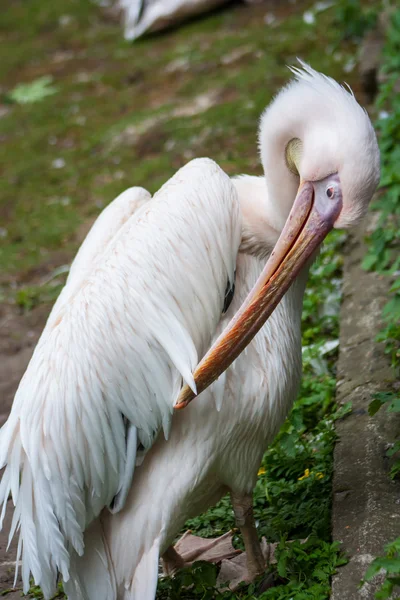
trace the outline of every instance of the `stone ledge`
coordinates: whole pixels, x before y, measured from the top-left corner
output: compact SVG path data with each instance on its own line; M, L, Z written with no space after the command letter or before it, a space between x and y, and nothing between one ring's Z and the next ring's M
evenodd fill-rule
M400 414L388 415L384 408L372 418L368 416L368 406L374 393L388 388L393 380L393 372L384 353L382 344L375 343L375 338L381 327L381 311L387 300L391 279L363 271L360 265L367 248L363 240L368 223L358 230L348 243L344 265L344 298L341 310L340 348L337 377L337 400L340 405L352 401L352 414L337 422L336 428L339 439L334 454L333 503L333 539L342 542L342 548L349 558L349 563L338 571L332 582L332 600L374 600L374 594L380 585L378 580L359 588L359 584L368 566L374 558L382 553L385 544L400 536L400 485L391 481L389 475L391 464L386 455L388 443L393 442L400 434ZM368 220L371 225L373 216Z

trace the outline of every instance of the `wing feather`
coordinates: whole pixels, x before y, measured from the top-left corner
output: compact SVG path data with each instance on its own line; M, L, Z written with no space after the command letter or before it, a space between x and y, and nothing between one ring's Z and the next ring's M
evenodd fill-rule
M15 508L13 531L19 526L23 564L24 591L29 585L30 572L48 599L55 589L58 570L67 581L73 549L80 555L84 551L83 531L122 489L121 501L129 488L133 470L132 452L125 442L126 422L131 433L145 448L149 448L160 429L168 436L174 403L183 379L194 387L192 371L210 343L222 313L227 279L232 280L240 241L240 214L236 192L227 175L210 159L198 159L186 165L150 200L146 192L129 191L117 199L115 207L122 207L117 222L113 221L111 205L99 217L77 255L66 285L54 307L17 392L10 417L0 433L0 466L7 466L0 488L0 501L6 502L11 489ZM133 213L132 198L139 193L141 207Z

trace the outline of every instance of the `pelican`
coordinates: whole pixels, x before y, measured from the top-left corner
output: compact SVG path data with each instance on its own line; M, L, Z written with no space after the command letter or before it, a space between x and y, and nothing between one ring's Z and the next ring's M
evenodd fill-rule
M244 538L250 580L265 569L252 511L252 492L263 453L278 431L295 400L301 375L301 311L309 268L325 235L333 228L349 228L362 218L379 181L379 152L372 124L352 93L304 63L292 69L294 77L261 115L259 143L264 175L230 178L210 159L195 159L182 168L152 197L143 188L131 188L111 203L97 219L73 262L67 283L54 307L15 396L10 415L0 434L0 466L5 468L0 487L3 519L9 494L15 508L9 539L18 531L17 561L21 561L24 592L28 589L31 574L47 600L54 594L59 573L70 600L153 600L156 592L160 556L172 571L185 563L172 544L187 519L196 516L230 491L235 515Z

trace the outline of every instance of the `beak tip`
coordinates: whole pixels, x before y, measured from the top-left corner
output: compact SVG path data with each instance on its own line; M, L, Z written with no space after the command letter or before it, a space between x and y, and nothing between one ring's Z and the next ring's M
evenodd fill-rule
M180 402L174 406L174 410L178 411L184 409L188 404L188 402L186 401L182 402Z
M192 389L186 384L181 390L176 402L174 406L174 410L180 410L185 408L196 396L196 395Z

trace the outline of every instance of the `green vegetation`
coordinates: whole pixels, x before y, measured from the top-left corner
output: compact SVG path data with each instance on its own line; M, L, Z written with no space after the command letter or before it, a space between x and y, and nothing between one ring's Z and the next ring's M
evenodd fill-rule
M391 24L387 33L382 70L384 81L377 99L377 108L382 111L377 124L382 161L381 193L373 208L378 214L378 220L374 231L369 237L369 249L364 261L364 267L389 276L393 281L390 291L390 298L383 310L382 316L384 325L377 340L384 343L385 351L389 355L398 382L400 374L400 208L400 177L399 173L400 155L400 99L395 87L400 75L400 10L396 10L392 15ZM386 578L376 598L380 600L391 598L396 591L396 586L400 586L400 537L385 547L385 556L374 559L364 578L370 581L382 568L386 573ZM400 389L398 385L392 389L385 390L376 394L368 409L372 417L384 405L388 412L400 412ZM396 458L391 469L391 478L398 478L400 474L400 438L387 451L388 456ZM396 599L400 598L397 590Z
M41 600L43 600L43 595L40 588L38 586L34 586L30 589L29 594L29 598ZM63 598L65 599L66 597L63 591L61 582L58 585L58 590L55 596L53 596L52 600L57 600L55 599Z
M258 599L263 600L318 600L329 597L331 575L335 573L337 567L346 562L338 553L338 545L326 543L311 538L305 542L293 542L289 545L283 540L279 545L277 551L277 572L282 579L289 582L277 586L263 593L259 594L257 582L247 586L243 584L235 593L216 589L217 567L208 563L203 562L195 563L191 569L185 569L179 572L174 579L163 579L159 584L157 598L167 598L171 600L190 600L198 598L205 600L219 599L224 600L254 600Z
M35 286L29 286L21 287L15 294L15 304L23 310L21 311L29 311L41 303L53 303L58 296L64 284L56 284L49 285Z
M341 33L342 39L348 39L361 41L365 34L374 27L377 19L379 8L376 3L371 3L369 6L359 0L341 0L337 3L336 14L336 21Z

